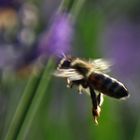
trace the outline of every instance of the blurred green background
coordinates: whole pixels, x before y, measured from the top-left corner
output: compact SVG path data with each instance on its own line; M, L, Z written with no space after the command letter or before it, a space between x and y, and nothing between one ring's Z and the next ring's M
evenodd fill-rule
M66 84L64 80L52 76L43 99L35 116L32 121L31 126L27 131L26 140L94 140L101 140L105 139L120 140L140 140L140 127L139 110L140 102L139 89L140 82L139 78L140 72L140 62L139 64L140 56L140 12L139 8L140 4L138 0L129 1L123 0L111 0L105 1L101 0L97 1L89 0L85 0L85 2L81 8L75 20L73 40L71 48L71 53L72 55L88 59L102 58L114 60L114 66L112 66L112 70L110 74L124 83L128 89L131 95L129 99L123 101L119 101L108 97L105 97L98 126L95 125L92 116L91 109L92 107L90 97L83 94L77 94L77 90L66 88ZM12 73L12 74L2 71L0 85L0 138L4 139L13 116L23 94L29 80L29 77L21 78ZM36 1L38 0L15 1L9 6L1 5L5 3L1 0L0 0L1 6L0 10L6 8L10 9L12 8L19 12L23 4L30 4L28 10L32 12L33 18L32 24L26 29L31 31L31 33L23 39L23 49L25 44L27 48L34 45L35 40L39 40L41 34L45 31L49 24L50 20L60 5L61 0L46 0ZM0 35L0 48L5 44L10 44L20 30L20 21L12 22L11 23L6 32L6 39L3 39ZM2 18L0 16L0 25L2 25ZM19 23L18 28L15 28L15 24ZM19 5L13 7L14 3ZM2 34L3 30L0 30L0 34Z

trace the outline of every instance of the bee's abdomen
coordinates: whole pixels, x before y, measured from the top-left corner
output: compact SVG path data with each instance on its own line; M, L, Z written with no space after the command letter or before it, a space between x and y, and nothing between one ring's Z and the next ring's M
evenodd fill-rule
M90 83L94 86L95 90L96 90L103 93L104 94L109 96L112 97L120 99L128 96L128 92L124 85L120 82L113 78L108 76L108 75L100 73L92 73L89 77L89 79Z

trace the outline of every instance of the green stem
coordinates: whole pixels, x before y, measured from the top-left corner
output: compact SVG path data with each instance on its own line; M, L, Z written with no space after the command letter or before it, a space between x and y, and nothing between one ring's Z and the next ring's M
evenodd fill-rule
M67 9L69 5L69 1L71 0L61 0L60 6L58 8L58 12L60 12L64 10L68 10Z
M14 115L11 121L10 125L6 134L5 140L15 140L16 138L16 136L21 126L25 116L28 108L30 105L31 100L34 95L34 93L36 89L39 79L40 81L40 76L38 75L33 74L33 76L32 74L28 82L21 98L18 105Z
M139 140L140 136L139 132L140 128L140 120L139 118L134 132L133 140ZM139 114L139 116L140 116L140 115Z
M85 1L86 0L75 0L75 2L72 7L70 13L71 11L71 13L74 17L75 19L77 17Z
M36 115L42 101L45 95L46 94L50 94L46 92L49 84L52 73L53 68L52 61L49 61L49 62L42 76L41 80L39 84L36 92L34 97L33 98L32 102L29 109L28 110L27 115L26 113L26 117L23 124L17 137L17 140L25 140L28 133L31 127L33 121Z

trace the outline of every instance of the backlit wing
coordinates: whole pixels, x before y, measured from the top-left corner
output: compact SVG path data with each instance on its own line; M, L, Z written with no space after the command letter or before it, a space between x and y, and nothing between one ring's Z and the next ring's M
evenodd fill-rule
M57 69L54 73L54 75L58 77L67 78L71 81L78 80L80 80L84 78L83 75L82 75L75 71L77 70L71 68L69 69Z
M108 61L104 59L97 59L93 60L89 60L89 64L90 62L93 66L95 71L97 71L101 72L106 73L110 72L110 67L112 66L112 62L110 61Z

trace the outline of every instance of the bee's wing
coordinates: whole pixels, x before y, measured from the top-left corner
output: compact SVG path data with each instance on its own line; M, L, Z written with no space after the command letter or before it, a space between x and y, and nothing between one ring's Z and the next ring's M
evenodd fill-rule
M89 64L90 62L93 66L95 71L98 71L106 73L110 72L110 67L112 66L112 62L108 60L102 59L98 58L100 59L90 60L89 59Z
M83 79L84 78L83 75L79 74L75 69L70 69L72 68L68 69L57 69L54 73L55 76L59 77L68 78L70 81Z

